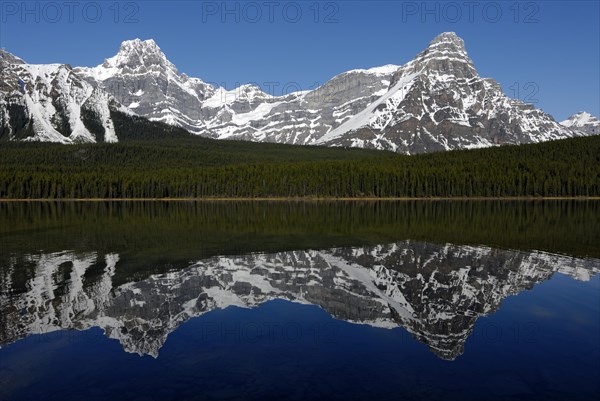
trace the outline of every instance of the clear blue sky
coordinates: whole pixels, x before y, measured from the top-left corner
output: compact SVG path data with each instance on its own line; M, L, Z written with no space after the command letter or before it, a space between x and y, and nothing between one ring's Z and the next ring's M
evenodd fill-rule
M468 51L481 76L497 78L507 95L532 101L559 120L582 109L600 115L600 1L466 1L444 2L400 1L302 1L268 0L230 2L216 1L74 1L29 2L0 0L0 46L31 63L68 63L74 66L94 66L117 52L121 41L134 38L153 38L181 72L232 88L239 83L254 82L264 87L271 82L279 82L274 94L297 84L303 89L310 89L345 70L408 62L435 36L444 31L454 31L465 40Z

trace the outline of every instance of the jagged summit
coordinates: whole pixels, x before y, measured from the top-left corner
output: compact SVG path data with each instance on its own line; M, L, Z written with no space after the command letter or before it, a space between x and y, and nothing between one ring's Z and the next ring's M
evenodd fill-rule
M113 69L122 70L125 72L133 72L142 69L149 69L160 70L171 69L173 73L178 74L176 67L167 58L155 41L151 39L146 40L134 39L122 42L118 53L114 56L105 60L101 67L109 70Z
M468 55L465 46L464 41L453 32L445 32L435 37L430 43L428 47L417 55L415 59L405 65L403 69L398 73L403 75L420 72L433 73L441 75L447 74L459 78L472 78L478 75L472 61Z
M429 47L433 47L442 44L448 44L464 49L464 43L463 39L458 36L455 32L449 31L447 32L443 32L438 35L429 43Z
M174 64L170 62L154 40L133 39L122 42L116 55L105 60L103 64L91 68L85 67L77 68L76 72L92 85L102 88L112 93L118 101L136 113L152 120L164 122L173 125L182 127L191 132L197 134L205 133L204 123L201 115L202 101L212 95L216 88L199 79L180 74Z
M471 64L473 64L467 53L464 41L453 32L446 32L439 35L430 42L426 50L425 50L416 57L422 56L423 58L434 59L450 60L464 62Z
M126 40L121 43L118 54L124 55L135 54L142 56L146 54L158 54L166 57L156 42L152 39L143 40L138 38L134 38L136 39Z
M167 59L165 55L153 39L144 40L136 39L128 40L121 43L119 51L116 56L108 60L115 63L121 64L128 63L137 63L145 65L157 63L163 64Z
M566 120L562 121L561 123L566 126L577 126L586 124L597 121L599 120L596 117L585 111L581 111L571 116Z
M134 47L135 48L151 48L156 49L159 51L161 50L153 38L143 40L139 38L134 38L136 39L126 40L121 43L121 49Z
M122 42L115 56L105 59L103 63L94 67L79 67L75 69L81 76L89 82L96 85L98 82L110 80L112 78L120 78L126 75L162 74L172 76L179 76L179 72L173 63L170 62L157 44L153 39L143 40L136 38L137 39L127 40ZM113 93L117 99L121 95Z

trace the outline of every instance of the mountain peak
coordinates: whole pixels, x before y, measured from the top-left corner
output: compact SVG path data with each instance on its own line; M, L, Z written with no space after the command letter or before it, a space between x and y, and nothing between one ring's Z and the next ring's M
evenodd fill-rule
M578 116L586 118L594 117L591 114L585 111L580 111L573 116L574 117Z
M562 122L563 124L568 126L573 125L577 126L578 125L584 125L584 124L597 122L598 120L596 117L589 113L585 111L581 111L571 116L566 120ZM570 125L566 125L569 123L570 121Z
M129 51L133 49L139 49L141 50L150 49L154 51L161 51L156 42L152 39L144 40L137 38L130 40L126 40L122 42L120 47L120 51Z
M136 38L137 39L127 40L122 42L118 53L113 57L105 60L103 67L127 67L135 69L141 66L149 67L153 66L170 67L174 67L167 59L165 55L153 39L143 40Z
M439 43L451 43L464 48L464 41L454 32L443 32L438 35L430 42L430 46L435 45Z
M596 117L585 111L581 111L560 122L561 125L586 134L593 135L600 133L600 121Z
M428 47L426 51L437 53L448 54L460 55L464 57L468 58L466 51L464 41L456 33L452 32L443 32L437 36L430 42Z
M456 78L472 78L478 76L473 64L466 51L464 42L455 32L443 32L435 37L429 44L427 48L417 55L415 59L403 66L399 74L418 73L425 71L427 75L432 75L453 76Z

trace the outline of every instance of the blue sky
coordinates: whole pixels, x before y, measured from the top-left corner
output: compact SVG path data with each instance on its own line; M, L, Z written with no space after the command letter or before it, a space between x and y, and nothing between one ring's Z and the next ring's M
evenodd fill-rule
M94 66L117 52L121 41L134 38L153 38L181 72L231 88L240 83L256 83L277 94L292 88L311 89L341 72L351 69L405 63L426 47L432 38L443 31L454 31L465 40L467 49L481 76L497 78L507 94L535 104L560 120L580 110L600 115L600 1L318 1L259 0L255 1L62 1L14 1L0 0L0 46L31 63L68 63L74 66Z

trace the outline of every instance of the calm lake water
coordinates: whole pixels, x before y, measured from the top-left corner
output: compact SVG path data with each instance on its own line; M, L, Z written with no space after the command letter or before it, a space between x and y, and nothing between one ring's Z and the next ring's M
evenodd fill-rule
M600 202L589 201L465 202L228 202L0 203L0 400L42 400L309 399L570 400L596 400L600 391Z

